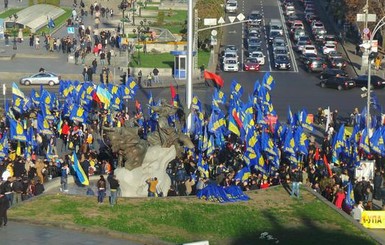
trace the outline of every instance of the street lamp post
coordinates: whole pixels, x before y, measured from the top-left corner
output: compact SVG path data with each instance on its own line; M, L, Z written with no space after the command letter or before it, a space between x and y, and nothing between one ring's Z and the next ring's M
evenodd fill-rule
M369 131L371 119L370 111L371 97L371 58L369 58L368 61L368 74L367 93L367 115L366 126ZM380 19L380 20L376 25L374 28L370 38L369 43L363 45L364 49L365 47L365 53L366 51L370 57L373 40L374 37L380 28L382 28L385 24L384 19L385 21L385 16Z
M125 24L125 11L127 8L129 4L128 4L127 0L122 0L122 1L119 6L119 9L123 10L122 11L122 20L121 20L123 24L122 25L122 33L124 37L125 32L124 28Z

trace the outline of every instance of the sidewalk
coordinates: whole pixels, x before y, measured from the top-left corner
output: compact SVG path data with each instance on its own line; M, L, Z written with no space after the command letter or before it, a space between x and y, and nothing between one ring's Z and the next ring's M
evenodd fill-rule
M64 80L77 80L82 81L82 74L83 65L76 65L68 62L69 56L61 52L49 52L44 48L37 50L33 47L29 47L29 38L25 37L23 43L17 43L17 50L13 50L11 41L9 46L5 46L3 41L0 42L0 59L4 64L0 69L0 75L3 81L17 81L21 77L32 74L37 72L40 67L44 67L47 70L52 71L61 75ZM115 49L115 57L112 57L110 69L113 74L113 79L116 85L119 83L121 74L126 71L129 58L127 51L123 52ZM114 9L114 13L113 18L102 18L100 30L109 30L114 31L117 27L122 17L122 11L119 10L116 1L100 1L101 5ZM152 88L161 87L169 87L171 82L175 85L184 85L187 80L176 80L171 74L159 77L163 83L159 84L153 84ZM156 20L157 11L148 10L142 9L142 17L135 16L135 20L136 24L145 18L149 19L151 14ZM52 33L52 37L59 38L72 35L67 34L67 29L65 24ZM8 9L13 8L19 8L28 7L28 2L24 1L20 2L16 0L9 3ZM101 68L99 58L89 53L86 58L85 65L91 65L92 60L96 58L98 62L98 72ZM92 16L89 14L83 18L85 26L94 26L94 21ZM61 6L71 8L73 4L73 0L61 0ZM160 8L168 9L176 4L172 2L164 2ZM89 11L89 6L95 2L91 0L84 0L86 10ZM135 28L131 23L125 24L126 33L130 33L129 30ZM202 83L204 79L198 79L194 78L192 83ZM99 80L99 74L95 74L96 80L96 84ZM5 11L3 4L0 8L0 12ZM135 77L138 74L130 74ZM43 44L43 37L40 42ZM143 85L142 88L148 88Z
M355 55L356 40L352 40L352 38L345 38L344 42L339 44L338 51L345 54L346 58L350 65L347 69L348 74L352 77L364 74L361 72L362 56L362 49L359 55ZM328 24L332 27L332 31L334 32L336 36L344 31L343 27L339 26L333 21L330 18L331 15L327 15L329 16L328 20ZM381 69L378 71L375 70L373 64L371 71L372 75L377 75L385 79L385 70ZM326 8L328 2L324 1L318 1L323 10L326 14L330 14L330 8Z

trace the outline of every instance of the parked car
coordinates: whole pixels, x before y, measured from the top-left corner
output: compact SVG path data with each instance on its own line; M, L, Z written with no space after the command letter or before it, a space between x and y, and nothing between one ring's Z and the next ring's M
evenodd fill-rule
M55 74L56 73L48 72L41 72L34 74L20 79L20 84L23 85L29 86L30 85L47 85L52 86L60 84L60 80L61 78L60 76Z
M339 69L329 68L323 71L322 72L319 77L322 80L330 78L328 77L332 77L339 76L346 77L349 75L346 72L346 71Z
M376 89L383 88L385 87L385 83L384 79L380 77L375 75L371 75L371 86ZM353 79L356 83L356 86L361 87L367 87L368 81L368 75L361 75Z
M345 77L339 77L335 76L337 77L331 77L320 82L320 86L323 88L327 87L330 88L334 88L340 90L344 90L353 88L357 85L356 84L351 78Z
M289 58L287 54L285 56L285 54L283 55L279 55L275 56L274 63L274 67L277 69L283 69L287 70L291 68L291 63Z
M260 67L258 60L256 58L252 58L248 57L250 58L246 58L245 62L244 60L243 69L246 71L259 71Z

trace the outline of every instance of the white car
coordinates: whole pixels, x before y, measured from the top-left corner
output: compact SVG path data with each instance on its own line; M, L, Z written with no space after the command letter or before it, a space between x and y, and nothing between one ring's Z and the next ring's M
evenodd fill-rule
M303 47L302 54L313 54L317 55L318 53L316 48L315 45L306 45Z
M226 13L236 13L238 9L238 4L236 0L230 0L228 1L227 2L225 7Z
M336 45L332 43L326 43L323 47L323 54L325 54L325 55L330 53L331 52L336 51Z
M250 53L249 57L252 58L256 58L259 64L260 65L264 65L265 63L265 55L260 51L255 51L251 53Z
M238 55L236 51L232 51L228 50L229 51L225 51L224 55L222 56L223 60L224 63L227 59L238 59Z
M230 71L237 72L239 71L239 64L238 59L230 58L228 59L226 59L223 64L223 70L226 72Z

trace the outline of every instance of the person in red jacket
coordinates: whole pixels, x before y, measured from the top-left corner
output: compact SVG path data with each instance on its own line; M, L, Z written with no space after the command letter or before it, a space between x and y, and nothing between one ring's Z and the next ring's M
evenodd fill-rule
M67 150L68 150L67 144L69 139L70 130L70 126L66 120L63 123L61 130L61 138L63 141L62 148L64 145L64 149ZM62 150L63 152L63 147Z
M344 190L341 188L336 195L335 200L335 204L337 208L342 209L343 200L344 201L346 196Z
M262 185L261 183L260 189L266 189L271 185L269 184L267 179L264 179Z

